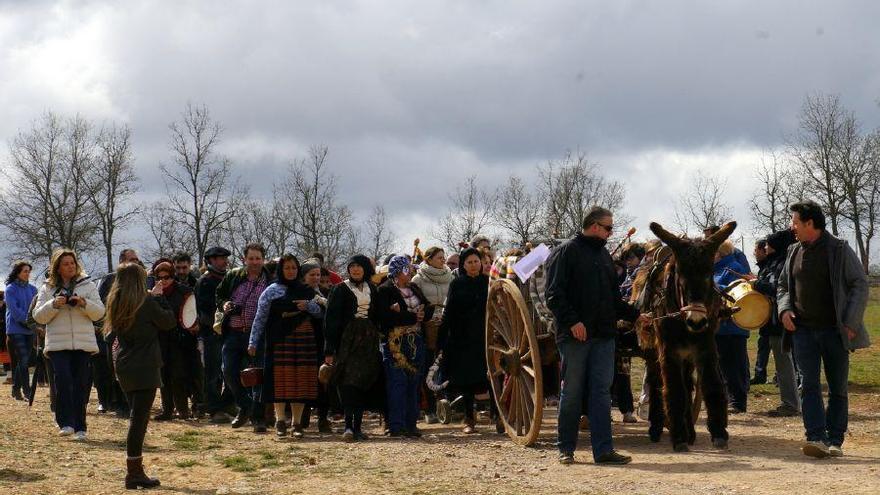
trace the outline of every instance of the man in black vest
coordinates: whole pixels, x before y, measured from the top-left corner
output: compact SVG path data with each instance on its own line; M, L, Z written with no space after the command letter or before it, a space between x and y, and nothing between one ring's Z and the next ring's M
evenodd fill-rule
M230 389L224 386L221 356L223 337L213 329L216 307L216 290L226 273L231 252L223 247L212 247L204 252L205 266L205 273L197 280L194 290L197 302L199 325L199 337L202 343L205 379L204 384L204 406L199 407L209 414L213 423L228 423L232 419L226 410L234 408L234 401Z

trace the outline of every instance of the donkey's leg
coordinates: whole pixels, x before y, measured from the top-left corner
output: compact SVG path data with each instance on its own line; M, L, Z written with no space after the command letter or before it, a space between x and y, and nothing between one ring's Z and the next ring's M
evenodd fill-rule
M674 450L678 452L688 451L687 442L687 431L685 427L685 409L687 409L685 393L683 364L676 351L665 348L663 352L662 370L663 374L665 411L668 419L671 438Z
M665 420L664 407L664 402L662 392L662 380L660 364L657 359L656 351L652 351L646 355L646 360L647 382L649 402L649 437L651 441L655 443L660 440L664 427Z
M694 445L696 438L696 434L694 426L695 419L693 413L694 383L693 375L695 366L692 360L686 360L683 366L684 371L685 405L685 420L684 422L687 434L687 441L688 445Z
M717 353L714 344L701 352L698 358L698 371L700 375L700 384L706 406L707 416L707 428L712 438L713 447L721 448L727 448L727 443L729 436L727 430L728 418L727 414L728 398L726 389L720 371Z

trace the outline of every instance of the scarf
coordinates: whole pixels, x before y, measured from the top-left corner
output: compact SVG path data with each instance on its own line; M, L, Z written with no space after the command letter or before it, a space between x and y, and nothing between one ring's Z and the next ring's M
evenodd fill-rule
M454 277L452 272L446 265L441 269L436 268L424 262L418 266L418 275L435 285L445 285L450 284Z

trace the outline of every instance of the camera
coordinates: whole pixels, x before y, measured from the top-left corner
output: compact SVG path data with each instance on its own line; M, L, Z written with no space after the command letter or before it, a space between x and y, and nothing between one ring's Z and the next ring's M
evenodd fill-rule
M60 289L55 293L55 297L59 296L63 296L67 298L66 304L71 307L76 306L76 302L71 299L77 295L73 292L66 289Z

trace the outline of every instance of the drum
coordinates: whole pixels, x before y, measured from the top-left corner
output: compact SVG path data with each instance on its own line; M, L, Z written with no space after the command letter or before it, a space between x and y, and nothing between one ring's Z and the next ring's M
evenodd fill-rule
M179 321L181 328L189 330L193 329L198 324L198 316L196 304L196 299L192 294L188 294L181 308L179 316Z
M727 305L739 309L733 314L732 319L735 324L743 329L751 331L758 330L768 322L770 318L772 307L771 302L768 297L754 289L751 283L744 279L740 279L729 285L726 291L733 301L726 301Z

